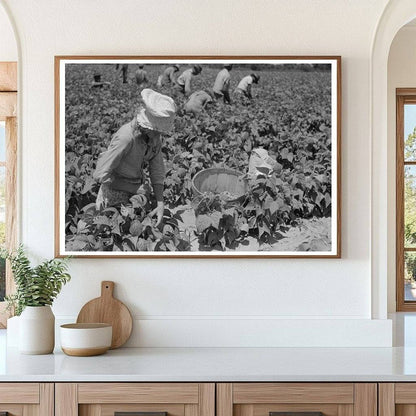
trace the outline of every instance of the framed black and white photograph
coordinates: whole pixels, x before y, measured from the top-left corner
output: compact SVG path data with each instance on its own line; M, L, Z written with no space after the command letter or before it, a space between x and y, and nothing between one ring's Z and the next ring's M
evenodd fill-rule
M57 56L55 60L56 202L56 256L97 257L232 257L281 257L340 258L341 72L341 57L109 57Z

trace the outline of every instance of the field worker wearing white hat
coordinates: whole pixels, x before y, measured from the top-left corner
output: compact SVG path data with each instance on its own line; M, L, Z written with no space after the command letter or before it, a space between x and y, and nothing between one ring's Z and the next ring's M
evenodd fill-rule
M143 175L143 170L146 164L149 170L150 178L157 203L156 209L151 212L151 216L157 215L156 225L160 224L164 212L163 193L165 172L161 149L162 145L161 133L169 133L173 128L176 106L172 98L149 89L144 89L141 94L144 106L133 120L122 126L114 135L107 150L99 156L93 177L101 183L96 202L97 209L129 203L130 198L135 194L144 180Z
M253 83L258 84L260 77L254 73L243 78L242 79L239 83L235 91L235 92L244 96L250 99L252 99L252 85Z
M177 78L176 83L176 90L182 93L186 96L189 96L191 93L191 86L192 78L197 75L201 73L202 69L203 68L199 65L194 65L193 67L186 70Z
M176 81L176 75L179 70L179 66L175 64L175 65L168 66L164 71L162 75L159 76L158 81L157 83L158 87L166 86L170 85L174 85Z
M229 92L231 76L230 77L230 72L232 68L232 64L225 64L222 70L218 73L214 83L213 89L216 99L223 97L224 103L231 103L230 93Z
M210 91L206 90L200 90L191 94L187 102L185 103L184 108L185 113L196 115L202 112L202 111L208 104L213 102L212 95L213 95Z

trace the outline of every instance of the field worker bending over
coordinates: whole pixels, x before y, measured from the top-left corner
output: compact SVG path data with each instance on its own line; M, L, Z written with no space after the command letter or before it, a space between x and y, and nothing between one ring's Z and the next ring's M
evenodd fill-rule
M231 103L230 92L229 94L230 83L231 77L229 72L232 68L232 64L225 64L222 70L218 73L214 83L213 89L216 99L223 97L224 103Z
M179 70L179 66L177 65L173 65L168 67L164 70L163 74L158 77L157 86L160 87L170 85L174 85L176 81L176 75Z
M143 168L148 165L150 178L157 203L156 209L151 212L151 216L157 215L156 226L162 221L164 208L163 195L165 172L161 149L162 145L161 134L168 133L172 130L176 111L176 107L172 98L149 89L143 89L141 96L145 105L133 120L124 125L114 134L107 150L99 156L93 177L101 183L96 202L97 209L129 203L130 198L135 194L144 180Z
M248 177L253 179L261 175L268 176L273 170L277 171L281 170L281 165L274 159L269 155L268 151L261 147L259 147L252 150L249 160L249 164Z
M143 84L148 82L147 73L143 68L144 68L144 65L139 65L139 69L135 72L135 77L137 85L140 86Z
M191 94L187 102L185 103L184 108L185 113L190 113L196 116L198 114L210 103L213 101L212 93L206 90L200 90Z
M242 79L239 83L235 91L236 93L241 94L250 99L252 99L252 85L253 83L258 84L260 77L254 73L243 78Z
M191 68L186 70L177 78L176 83L176 89L182 93L186 96L189 96L191 93L191 82L193 77L201 73L202 69L203 68L199 65L195 65Z

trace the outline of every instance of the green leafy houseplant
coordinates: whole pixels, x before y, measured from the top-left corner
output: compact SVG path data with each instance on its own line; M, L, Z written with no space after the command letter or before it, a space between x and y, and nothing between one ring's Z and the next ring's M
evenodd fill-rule
M68 258L47 260L36 266L32 267L30 262L22 245L21 245L14 251L0 250L0 257L10 260L10 262L16 287L16 293L5 297L9 310L14 310L14 315L20 315L26 306L42 306L51 305L61 290L63 285L67 283L71 278L68 272Z

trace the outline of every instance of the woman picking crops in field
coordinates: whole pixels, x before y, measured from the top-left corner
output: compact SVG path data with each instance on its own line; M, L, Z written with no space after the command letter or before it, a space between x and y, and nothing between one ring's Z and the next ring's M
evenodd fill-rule
M225 64L222 70L218 73L214 83L213 90L214 94L217 99L223 97L224 103L231 103L231 100L229 91L231 76L229 72L232 68L232 64Z
M179 66L175 64L167 67L162 74L158 77L157 86L160 87L172 85L174 85L176 81L176 77L177 73L179 70Z
M143 85L141 84L145 84L149 82L148 78L147 73L144 69L144 65L140 64L142 65L139 65L138 69L135 73L135 77L137 85L140 87Z
M200 90L191 94L187 102L185 103L184 108L185 113L192 114L196 116L204 110L208 104L213 102L213 93L208 90Z
M140 93L145 105L132 121L122 126L114 135L107 150L99 156L93 177L101 183L96 202L97 209L102 209L111 206L118 206L122 204L128 204L130 200L144 181L143 167L147 164L153 189L158 206L149 215L157 217L156 226L160 223L163 217L164 208L163 195L165 172L161 149L162 145L161 134L170 132L172 128L176 111L176 106L172 98L149 89L145 89Z
M192 78L197 75L201 73L202 69L203 68L199 65L194 65L193 67L186 70L177 78L175 86L175 92L179 92L183 94L188 97L191 93L191 86Z
M252 85L253 83L258 84L260 78L261 77L257 75L253 73L253 74L247 76L241 79L235 91L238 94L251 100L253 98L252 95Z

